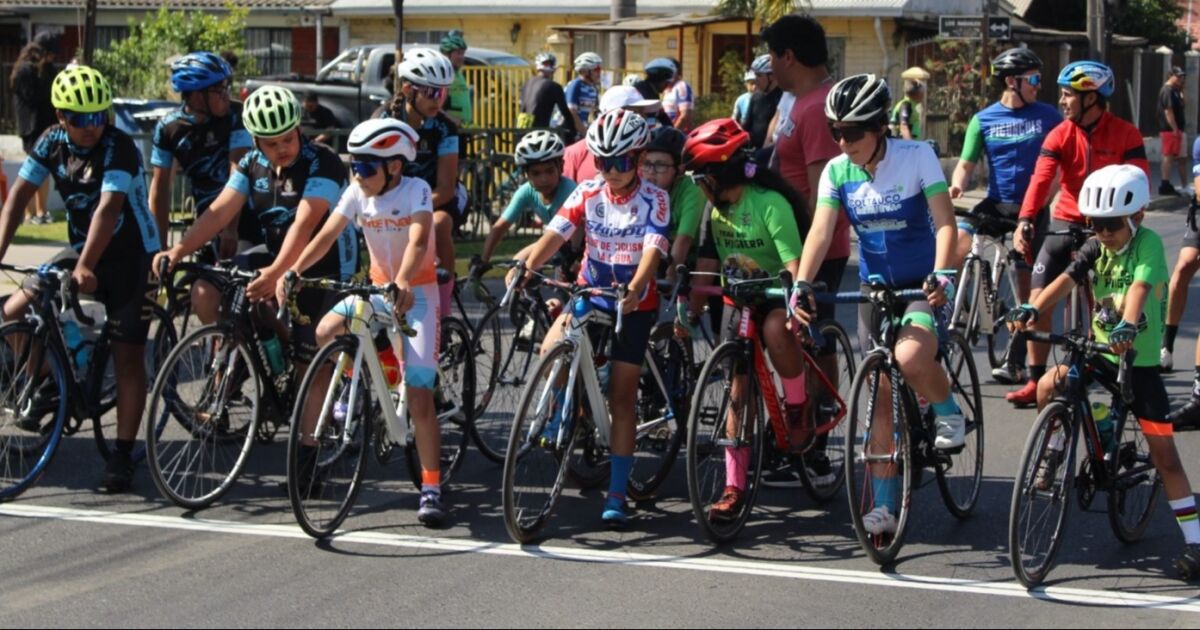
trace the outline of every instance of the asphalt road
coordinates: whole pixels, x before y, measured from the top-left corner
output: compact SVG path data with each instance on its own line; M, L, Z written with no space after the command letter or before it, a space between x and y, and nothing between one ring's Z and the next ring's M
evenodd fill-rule
M1182 545L1178 528L1163 501L1141 543L1122 546L1109 531L1101 497L1089 513L1072 508L1059 563L1045 588L1028 593L1015 582L1008 562L1006 532L1012 477L1034 412L1013 410L1002 399L1006 388L984 381L986 447L984 488L974 517L959 523L945 511L933 485L921 488L906 545L894 566L881 570L865 557L852 533L844 492L827 505L816 505L798 490L763 490L752 521L736 543L716 549L705 540L692 519L682 465L678 465L655 502L639 505L628 532L605 532L598 523L602 494L568 488L541 546L518 548L506 536L499 507L500 468L472 452L447 498L454 515L451 527L433 532L415 521L416 495L399 458L383 469L369 458L368 483L342 535L324 544L311 541L297 528L279 483L284 478L284 440L259 448L243 481L220 504L200 513L187 513L160 500L145 468L138 471L133 494L111 497L91 492L102 466L88 435L68 438L42 483L18 500L0 506L0 626L499 626L745 626L1142 627L1200 627L1199 591L1172 578L1169 563ZM1193 299L1177 344L1178 370L1167 379L1174 401L1181 403L1190 383L1189 361L1200 308ZM1182 228L1181 214L1152 214L1147 223L1163 235L1172 267ZM1178 436L1185 463L1200 484L1200 432ZM982 373L987 357L977 354Z

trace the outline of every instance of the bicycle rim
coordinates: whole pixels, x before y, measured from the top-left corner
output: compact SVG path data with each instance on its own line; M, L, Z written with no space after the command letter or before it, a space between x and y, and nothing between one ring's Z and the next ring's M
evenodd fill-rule
M1113 486L1107 494L1108 521L1116 537L1124 543L1133 543L1140 539L1148 525L1162 489L1161 479L1151 459L1147 443L1137 420L1127 413L1121 424L1123 428L1113 456L1108 464Z
M1055 555L1062 541L1071 491L1074 484L1075 456L1077 439L1070 408L1063 402L1057 400L1050 403L1038 416L1027 439L1013 491L1008 526L1010 559L1016 578L1029 589L1041 583L1052 568ZM1044 461L1048 466L1042 485L1038 483L1039 470Z
M1001 366L1007 359L1012 338L1005 323L1008 312L1017 306L1015 290L1012 280L1014 270L1006 264L997 276L997 284L993 288L993 298L989 306L992 313L992 328L989 332L987 340L989 364L993 369Z
M674 337L672 324L659 324L652 333L639 384L637 411L637 428L634 454L635 460L628 487L628 496L636 501L649 500L667 477L676 459L685 437L684 424L692 379L690 359L682 342ZM658 377L649 367L653 361Z
M19 320L0 326L0 501L14 499L35 484L49 466L61 442L68 411L67 403L68 395L65 357L55 350L36 352L28 341L33 338L34 326Z
M960 449L934 450L936 476L940 493L947 508L955 517L960 519L968 517L975 507L982 484L984 457L984 417L978 376L973 354L969 343L955 332L951 337L947 352L942 355L942 363L950 378L951 394L963 413L965 424L965 443Z
M804 454L800 461L800 478L806 492L810 498L818 503L828 502L835 496L844 483L846 471L845 449L848 438L848 423L845 418L823 436L819 437L813 451ZM835 342L838 368L835 378L828 375L837 387L839 397L848 404L856 370L855 358L848 334L837 321L825 321L818 325L818 332L825 337L826 343ZM829 472L825 474L819 469L823 467L819 461L821 457L828 461Z
M500 330L497 340L500 352L493 377L482 383L483 374L476 372L476 379L482 389L488 392L486 407L475 411L472 427L472 438L485 457L497 463L503 463L508 444L514 414L538 361L541 342L547 331L547 324L521 301L509 308L494 307L479 325L480 334L487 330Z

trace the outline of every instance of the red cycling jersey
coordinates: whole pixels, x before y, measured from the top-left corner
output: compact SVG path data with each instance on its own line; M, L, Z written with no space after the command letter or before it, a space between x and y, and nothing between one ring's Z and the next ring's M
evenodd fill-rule
M1044 141L1020 211L1020 219L1034 219L1047 202L1055 176L1061 172L1061 192L1051 214L1055 219L1082 224L1084 220L1078 209L1077 198L1087 175L1103 167L1116 164L1131 164L1142 168L1150 181L1150 172L1142 137L1137 128L1130 123L1106 111L1102 115L1090 132L1069 120L1064 120L1049 133Z

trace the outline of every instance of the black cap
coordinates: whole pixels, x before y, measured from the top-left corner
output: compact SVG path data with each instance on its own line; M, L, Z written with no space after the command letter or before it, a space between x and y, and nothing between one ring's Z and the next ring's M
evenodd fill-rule
M1182 77L1187 76L1184 70L1178 66L1172 66L1171 70L1171 74L1175 76Z
M57 52L60 40L59 35L49 32L41 32L34 39L34 43L49 52Z

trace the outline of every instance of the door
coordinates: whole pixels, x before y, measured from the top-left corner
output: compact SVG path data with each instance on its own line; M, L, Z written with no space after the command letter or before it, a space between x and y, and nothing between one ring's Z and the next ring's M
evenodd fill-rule
M747 43L746 35L713 34L712 41L710 71L710 94L720 94L723 87L722 79L720 75L721 61L727 54L735 54L741 62L741 71L748 69L751 59L746 59ZM750 40L750 54L753 54L752 48L758 42L756 37ZM741 76L739 72L739 86Z

